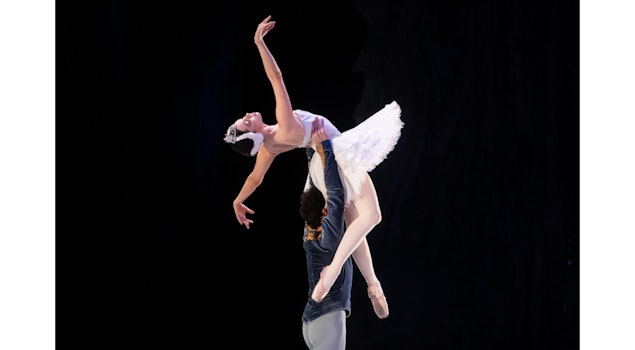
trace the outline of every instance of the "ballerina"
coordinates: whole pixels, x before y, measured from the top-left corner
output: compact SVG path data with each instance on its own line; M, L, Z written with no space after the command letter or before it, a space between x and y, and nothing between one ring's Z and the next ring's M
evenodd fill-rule
M345 218L346 230L330 264L324 267L321 276L312 293L312 299L320 303L328 293L350 255L367 283L367 292L376 315L381 319L388 317L389 311L387 301L381 284L375 273L372 258L366 236L382 219L377 193L369 173L388 156L399 139L403 125L400 106L394 100L353 128L342 133L325 117L300 109L293 109L280 69L264 40L265 35L275 26L275 21L271 21L271 16L267 16L257 27L254 37L266 74L272 86L275 98L276 124L265 124L260 112L251 112L233 122L227 130L224 140L238 153L251 157L256 156L254 168L248 176L233 203L236 219L248 229L253 222L247 215L256 213L243 203L263 181L265 175L277 155L298 148L315 147L311 134L314 118L322 118L327 136L331 141L345 189ZM314 178L316 187L326 196L326 187Z

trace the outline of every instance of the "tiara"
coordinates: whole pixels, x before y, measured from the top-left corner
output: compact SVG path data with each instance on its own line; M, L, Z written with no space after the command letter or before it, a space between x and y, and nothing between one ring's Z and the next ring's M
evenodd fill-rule
M225 142L234 144L236 141L236 128L235 124L232 124L227 130L224 139Z

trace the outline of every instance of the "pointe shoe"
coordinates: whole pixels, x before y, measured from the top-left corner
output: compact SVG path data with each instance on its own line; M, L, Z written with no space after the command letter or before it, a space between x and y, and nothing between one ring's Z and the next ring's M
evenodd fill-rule
M367 287L368 297L370 298L374 311L379 319L384 319L388 317L389 311L387 301L381 286L372 285Z
M320 302L325 298L328 293L330 289L325 288L324 285L323 281L326 273L326 268L327 270L328 266L327 264L322 270L320 274L320 278L316 284L313 291L311 298L316 302Z

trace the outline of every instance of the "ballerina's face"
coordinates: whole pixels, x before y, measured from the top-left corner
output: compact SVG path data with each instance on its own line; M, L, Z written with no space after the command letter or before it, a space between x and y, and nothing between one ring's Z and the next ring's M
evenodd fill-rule
M252 112L250 113L246 113L244 117L236 120L235 124L238 131L245 132L258 132L262 127L262 118L260 112Z

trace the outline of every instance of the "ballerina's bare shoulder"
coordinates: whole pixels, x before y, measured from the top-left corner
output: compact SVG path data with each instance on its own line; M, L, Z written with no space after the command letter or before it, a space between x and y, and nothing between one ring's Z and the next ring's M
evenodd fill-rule
M263 145L267 150L269 152L275 155L286 152L297 147L303 143L305 130L298 116L294 111L294 115L298 121L297 126L290 130L286 131L279 128L278 124L273 125L270 129L266 131L268 133L265 138Z

